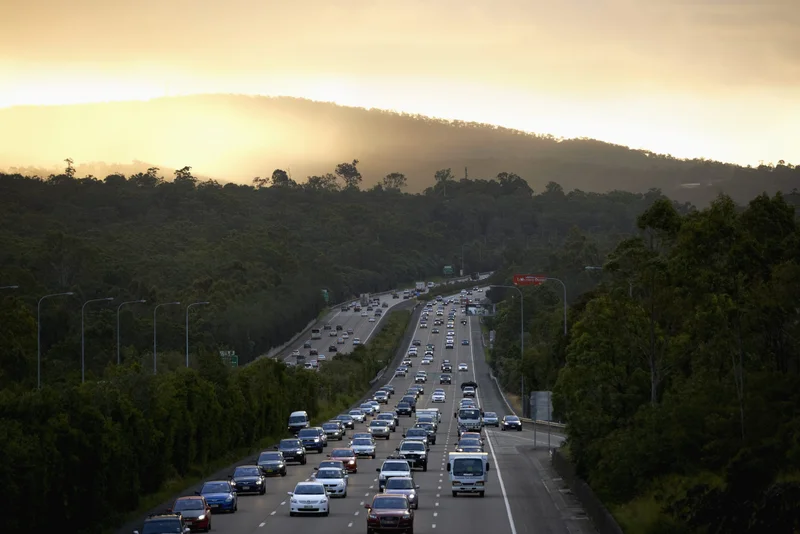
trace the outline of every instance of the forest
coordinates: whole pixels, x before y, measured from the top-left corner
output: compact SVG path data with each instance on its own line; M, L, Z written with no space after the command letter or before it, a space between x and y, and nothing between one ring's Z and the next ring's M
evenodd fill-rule
M708 208L687 210L662 197L641 212L636 219L637 229L599 259L598 244L578 231L568 235L561 249L546 259L528 255L516 264L511 271L544 273L564 280L569 292L568 331L564 336L561 287L550 283L524 288L526 348L522 364L519 355L519 306L509 298L517 292L494 290L488 296L499 303L499 313L488 321L497 334L490 363L507 392L519 391L519 375L523 372L530 390L552 390L555 415L567 423L568 453L577 470L609 508L627 534L644 534L796 532L800 526L800 307L800 228L796 211L797 195L761 195L742 206L721 195Z
M244 184L267 169L282 168L300 184L309 176L323 175L348 156L360 159L365 189L379 184L388 173L399 172L407 176L408 192L419 193L428 187L436 170L450 168L458 178L490 178L504 171L515 171L536 191L544 190L548 182L558 182L564 189L603 193L617 189L641 193L657 187L672 199L704 207L722 192L743 204L762 192L789 192L797 187L800 168L785 161L764 162L751 168L703 159L688 160L586 138L564 139L541 132L534 134L493 125L441 119L374 109L355 108L297 98L216 94L159 98L144 102L119 102L58 106L19 106L0 110L0 124L10 125L0 132L0 172L47 175L60 172L61 160L68 155L76 159L78 172L102 177L115 172L135 174L153 167L176 170L191 162L196 176ZM82 135L73 135L78 124Z

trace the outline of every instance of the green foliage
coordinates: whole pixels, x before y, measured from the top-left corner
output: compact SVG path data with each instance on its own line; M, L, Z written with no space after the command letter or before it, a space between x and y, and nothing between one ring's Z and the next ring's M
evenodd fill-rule
M616 189L644 193L656 187L678 200L705 206L723 191L742 203L762 192L790 191L797 187L799 167L780 161L752 168L700 159L688 160L585 138L566 139L483 124L446 120L374 109L369 110L295 98L222 95L197 95L154 99L147 102L122 102L43 107L23 106L0 110L0 124L9 125L0 156L0 168L32 163L29 137L12 133L24 128L36 132L36 161L62 162L65 140L74 134L75 124L91 124L93 128L83 128L78 142L86 161L151 162L113 168L103 164L74 164L77 175L105 176L111 172L138 173L170 161L190 161L202 176L242 181L280 166L289 166L298 183L310 175L321 189L331 188L337 177L332 171L348 153L361 159L358 168L365 190L381 184L387 173L404 173L408 191L419 192L430 186L435 173L441 169L449 177L441 185L449 197L451 181L463 177L487 177L508 170L510 161L532 189L542 192L552 180L588 196ZM16 172L46 176L52 171L27 168ZM123 137L130 142L109 144L108 136Z
M387 316L380 332L366 345L323 364L324 373L289 367L270 359L263 358L246 367L232 370L220 365L220 358L212 353L202 354L199 369L181 369L174 373L149 375L127 370L116 375L114 379L65 388L48 388L19 395L6 390L0 391L0 448L4 453L0 477L5 502L4 525L9 532L53 532L98 533L135 508L141 496L155 492L168 481L203 472L206 465L235 451L275 441L285 433L287 417L292 410L306 409L315 420L330 418L365 393L373 376L394 357L410 320L409 311L394 311Z
M800 282L800 231L794 209L780 196L760 195L743 208L722 195L706 209L681 214L672 203L658 200L638 218L639 234L624 240L608 255L603 267L608 281L576 302L570 312L570 330L567 339L555 339L553 317L544 328L537 325L536 311L526 321L532 361L544 356L557 371L553 407L567 422L571 457L578 471L615 512L628 533L687 532L741 534L796 531L800 526L800 453L797 444L800 440L800 343ZM507 350L520 316L506 305L495 320L499 350ZM542 289L526 289L526 310L529 300L545 298ZM530 378L542 384L542 372L534 363Z

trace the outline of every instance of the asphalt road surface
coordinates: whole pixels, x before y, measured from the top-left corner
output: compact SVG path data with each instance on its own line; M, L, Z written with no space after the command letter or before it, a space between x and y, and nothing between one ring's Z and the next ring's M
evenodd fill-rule
M436 346L434 362L429 366L420 366L421 356L413 359L412 373L406 378L391 378L396 390L390 402L392 407L413 382L413 373L422 368L428 371L428 382L417 407L438 407L443 415L435 445L431 446L427 472L415 471L415 478L420 487L420 507L415 513L416 534L440 531L469 534L483 532L495 534L586 534L596 532L568 493L561 491L564 487L549 465L546 435L537 436L541 447L533 449L533 432L527 429L521 432L504 432L488 429L487 451L492 465L485 498L474 496L452 497L445 467L447 452L455 449L458 433L452 416L457 402L461 397L459 383L473 379L479 384L478 401L485 411L496 411L501 416L508 412L504 402L492 384L480 341L478 318L470 318L467 325L460 325L460 313L456 319L455 349L444 349L445 333L433 334L431 329L417 329L413 338ZM341 442L330 442L324 454L310 453L306 466L290 464L288 476L268 479L267 493L263 496L240 496L237 513L213 515L213 531L222 534L257 534L271 532L296 532L304 534L341 534L366 531L365 505L377 491L377 470L385 458L392 453L402 439L402 429L398 428L389 440L377 440L377 459L358 459L358 473L350 475L347 498L332 500L330 517L289 517L287 493L299 482L309 478L318 462L327 458L327 450L348 445L348 438ZM470 366L467 372L453 371L453 385L438 385L440 363L446 357L457 370L459 362ZM339 319L346 329L349 321L364 328L357 335L365 339L371 326L358 315L351 312ZM447 392L446 403L430 403L430 393L439 386ZM401 428L413 427L413 419L401 417ZM366 424L356 424L356 432L366 431ZM471 340L468 346L460 345L463 339Z

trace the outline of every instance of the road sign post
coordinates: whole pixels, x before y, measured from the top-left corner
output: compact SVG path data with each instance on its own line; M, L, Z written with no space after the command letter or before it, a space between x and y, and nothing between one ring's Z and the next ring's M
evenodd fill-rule
M516 286L539 286L547 280L547 277L542 275L520 274L514 274L513 277L513 284Z

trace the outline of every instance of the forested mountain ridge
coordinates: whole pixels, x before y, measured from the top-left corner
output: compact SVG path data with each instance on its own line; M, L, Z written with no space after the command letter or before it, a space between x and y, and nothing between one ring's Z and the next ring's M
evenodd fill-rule
M276 98L227 95L200 95L156 99L146 102L126 102L45 107L23 106L0 110L0 124L10 125L0 131L0 168L22 167L49 167L69 155L79 163L148 161L125 173L142 172L154 165L179 169L191 162L197 173L220 180L244 183L277 167L286 169L297 182L325 172L343 159L358 157L367 189L390 173L399 172L408 178L408 191L419 192L432 185L435 171L450 167L457 177L492 177L505 170L522 176L536 192L553 180L569 190L604 192L616 189L641 192L657 187L674 199L705 205L723 191L742 204L761 192L791 191L797 186L800 170L783 162L751 168L703 160L684 160L589 139L558 139L548 135L536 135L490 125L433 119L427 117L351 107L287 97ZM108 164L78 165L79 172L101 176L107 174Z

